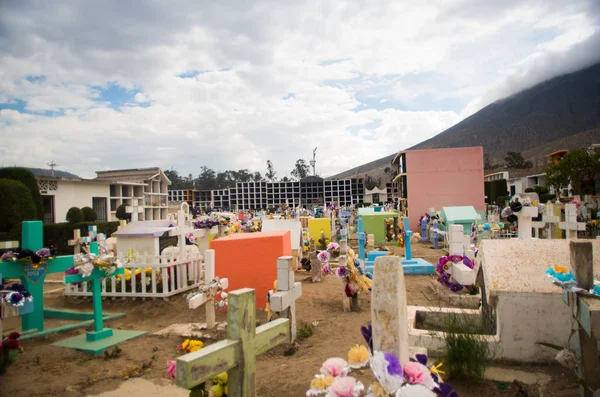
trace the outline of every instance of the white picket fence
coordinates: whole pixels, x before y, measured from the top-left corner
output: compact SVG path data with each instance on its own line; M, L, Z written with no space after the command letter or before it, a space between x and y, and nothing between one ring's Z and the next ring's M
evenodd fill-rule
M166 254L161 256L149 255L139 255L131 263L125 264L125 259L121 257L120 259L124 265L125 272L130 271L131 278L129 282L125 275L102 279L102 296L115 298L165 298L194 289L204 282L205 266L214 266L214 262L210 264L203 263L203 256L199 253L183 261L173 255ZM85 282L78 285L72 284L65 284L64 296L92 297L91 284ZM138 285L136 271L140 269L139 275L140 279ZM148 268L152 269L149 275L145 274Z

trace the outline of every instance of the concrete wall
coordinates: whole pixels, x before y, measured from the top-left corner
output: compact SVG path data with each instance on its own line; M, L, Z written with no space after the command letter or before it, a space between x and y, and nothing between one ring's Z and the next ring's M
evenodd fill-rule
M82 208L88 206L93 208L93 197L100 197L106 199L107 214L105 215L106 219L110 219L108 211L110 204L109 195L110 193L109 184L82 182L76 182L61 180L57 182L57 191L49 191L50 194L43 195L48 196L54 195L55 223L66 222L66 214L69 208L74 207Z
M149 255L159 255L159 237L118 237L116 245L116 253L125 255L129 249L133 249L135 254L142 255L148 254Z
M484 188L484 176L483 147L463 148L422 150L406 151L408 204L409 218L411 228L416 228L420 216L429 212L429 208L433 207L439 210L445 206L457 206L472 205L476 211L485 211Z

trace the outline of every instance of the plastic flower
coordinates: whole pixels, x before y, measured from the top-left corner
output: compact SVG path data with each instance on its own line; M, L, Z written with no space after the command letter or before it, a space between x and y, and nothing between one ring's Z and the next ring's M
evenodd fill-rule
M336 242L331 242L327 247L327 251L329 251L336 250L340 248L339 244L335 243Z
M178 350L183 351L187 353L193 352L199 350L203 347L203 342L198 340L186 339L178 348Z
M174 360L168 360L167 362L167 366L166 375L167 375L173 380L175 379L176 375L176 361Z
M0 257L0 259L4 261L12 259L13 253L12 251L9 251L5 253Z
M365 346L359 345L355 345L348 353L348 362L351 368L355 369L364 367L368 365L370 356L369 352Z
M322 270L325 275L329 275L333 273L328 263L326 263L322 266Z
M368 393L366 397L389 397L389 393L377 382L373 382L375 383L371 384L368 390Z
M327 392L327 388L332 384L335 378L329 375L324 375L320 374L322 375L317 375L311 380L310 387L306 394L308 397L312 396L316 396L321 394L325 394Z
M331 385L328 390L327 397L359 397L364 389L364 387L361 382L352 377L343 376L335 379Z
M18 307L23 306L25 302L25 298L24 295L18 292L14 291L7 293L4 298L6 302L14 306Z
M320 251L317 256L317 258L320 262L324 263L325 262L329 262L330 258L331 257L329 252L327 251Z
M434 382L429 369L424 365L420 363L416 362L410 362L405 365L404 370L404 374L408 382L412 384L418 384L433 388Z
M335 272L337 277L342 278L346 277L348 274L348 272L345 266L338 266Z
M371 368L377 380L384 389L389 393L395 393L404 383L403 370L397 358L393 354L375 351L370 360Z
M348 362L341 358L328 358L322 365L320 372L321 374L333 376L333 377L346 376L350 370Z

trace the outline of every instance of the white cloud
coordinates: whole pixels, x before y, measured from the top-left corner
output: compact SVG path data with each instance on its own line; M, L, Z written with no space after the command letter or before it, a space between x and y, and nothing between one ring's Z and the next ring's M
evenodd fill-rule
M280 176L291 169L297 158L310 158L313 147L318 146L317 170L326 176L378 158L430 138L491 101L593 60L589 50L599 25L596 1L550 0L490 2L477 0L418 2L378 2L368 5L351 1L262 2L253 6L236 0L204 3L177 0L164 7L151 3L141 7L135 1L96 1L57 6L41 0L0 5L0 103L25 101L25 112L0 109L0 133L4 162L43 167L50 159L60 159L61 169L91 177L96 170L150 166L173 167L183 174L197 174L202 164L219 170L244 168L265 171L267 158L272 160ZM107 87L114 84L136 93L117 104L108 103L98 87ZM28 81L27 76L45 76L41 81ZM578 57L566 56L580 48ZM51 117L44 116L48 111L60 113Z

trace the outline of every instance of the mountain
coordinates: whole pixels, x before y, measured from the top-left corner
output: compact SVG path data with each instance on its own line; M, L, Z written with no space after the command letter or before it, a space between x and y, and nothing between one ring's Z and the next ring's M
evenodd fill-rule
M521 152L525 158L539 165L544 165L546 160L545 155L556 150L587 147L592 143L600 143L600 63L573 73L556 77L493 103L441 133L408 149L426 149L482 146L492 165L501 163L507 151ZM390 163L394 155L386 157L341 173L330 178L345 178L370 173L381 174L381 170Z

